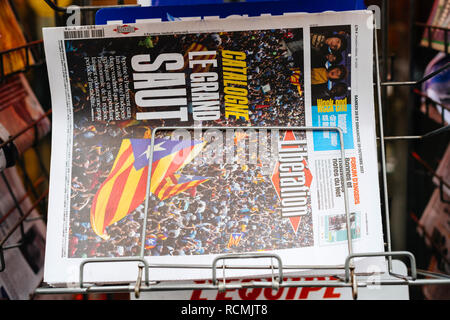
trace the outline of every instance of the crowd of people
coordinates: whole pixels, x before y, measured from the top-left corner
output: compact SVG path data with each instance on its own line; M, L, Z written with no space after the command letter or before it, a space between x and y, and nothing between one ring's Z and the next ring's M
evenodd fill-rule
M155 195L150 195L145 243L145 255L189 255L274 250L309 246L313 245L311 208L307 215L303 216L297 234L293 231L289 219L281 217L280 202L272 183L270 175L258 164L221 163L215 164L193 161L183 168L182 174L209 177L208 181L196 187L195 196L185 193L180 193L161 202ZM141 231L146 212L143 204L124 218L107 228L110 240L103 240L95 234L90 226L90 209L92 200L101 184L107 177L116 157L122 139L145 137L150 127L172 124L161 121L122 124L118 122L114 123L92 122L89 118L89 107L87 99L77 84L77 79L72 75L72 90L79 96L74 101L74 126L71 207L69 235L69 257L113 257L138 255L141 247ZM285 44L291 41L302 41L302 29L294 30L273 30L167 36L165 41L162 36L152 43L153 49L163 52L174 52L187 49L192 42L200 43L212 50L225 48L230 50L246 52L247 57L250 121L229 117L201 124L205 126L300 126L305 125L303 96L291 81L294 71L300 69L300 85L303 86L302 62ZM239 241L231 243L229 237L234 234L240 234Z

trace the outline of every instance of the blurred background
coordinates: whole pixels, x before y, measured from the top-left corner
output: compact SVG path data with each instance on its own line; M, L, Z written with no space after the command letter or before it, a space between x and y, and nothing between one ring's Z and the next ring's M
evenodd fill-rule
M42 279L43 248L45 244L45 228L51 141L50 122L42 124L51 118L50 94L42 47L42 27L64 26L68 16L62 8L72 5L83 7L91 6L91 10L83 11L81 24L94 24L96 8L117 5L134 5L138 1L15 0L0 0L0 52L3 56L0 86L0 124L9 121L8 106L21 103L31 115L18 127L11 128L14 139L0 136L1 148L8 148L12 141L18 150L11 167L1 172L2 193L0 200L0 249L3 270L0 274L0 298L7 299L128 299L128 294L107 294L39 296L31 294ZM448 128L450 71L448 69L428 81L413 84L383 85L381 101L383 110L384 129L388 178L387 182L390 214L390 232L393 251L405 250L414 253L419 269L449 274L449 239L450 231L449 202L450 198L449 179L450 156ZM428 74L449 63L448 23L449 1L401 0L361 0L350 2L357 8L372 6L379 8L380 28L377 33L382 83L418 81ZM446 286L414 286L410 288L410 299L450 299L450 288ZM231 2L238 1L195 1L156 0L138 2L143 5L160 6ZM23 272L29 272L31 281L24 285ZM33 271L20 271L25 260ZM438 23L440 28L430 29L426 27ZM325 6L331 1L315 1ZM11 64L5 63L6 59L13 60ZM410 136L404 140L397 137ZM17 87L23 95L18 95ZM26 214L28 219L21 219Z

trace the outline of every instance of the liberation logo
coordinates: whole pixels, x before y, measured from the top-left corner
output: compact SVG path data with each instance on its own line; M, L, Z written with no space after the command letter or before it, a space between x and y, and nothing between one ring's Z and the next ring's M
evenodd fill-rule
M271 179L275 189L281 202L281 214L283 218L289 218L292 228L296 234L302 217L308 213L308 195L312 180L312 175L305 158L307 157L307 140L297 140L293 131L286 131L282 141L278 141L278 160L273 171Z
M117 26L117 28L112 30L118 33L125 34L125 35L130 33L134 33L135 31L139 30L139 29L133 26L127 25L123 25L121 26Z

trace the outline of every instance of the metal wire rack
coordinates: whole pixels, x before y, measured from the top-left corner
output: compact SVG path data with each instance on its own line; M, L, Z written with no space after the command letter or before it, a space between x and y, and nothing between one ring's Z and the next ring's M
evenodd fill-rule
M223 291L230 289L255 288L269 288L278 289L284 287L342 287L351 288L353 298L358 298L358 289L366 287L371 284L361 275L355 273L353 262L354 258L367 257L384 257L387 261L390 280L382 280L377 284L384 285L402 285L411 286L434 285L450 285L450 276L445 274L428 272L417 269L415 255L407 251L392 251L392 244L390 230L390 217L388 201L388 190L385 143L390 141L401 140L425 140L449 131L448 125L422 135L408 136L385 136L383 125L383 110L382 87L395 86L415 86L420 84L449 68L449 64L417 81L385 82L380 81L380 69L377 34L374 27L374 44L376 103L378 114L378 136L381 167L381 182L382 198L384 206L386 234L386 251L373 253L353 253L351 236L347 227L347 237L349 254L341 265L331 266L304 266L284 265L279 255L266 253L219 255L211 265L151 265L144 257L142 240L142 248L140 257L84 259L80 264L80 274L79 283L69 288L61 288L51 287L44 284L35 290L35 294L98 293L112 293L125 292L134 293L137 298L141 292L158 291L191 290L197 289ZM125 262L136 261L138 269L138 276L136 282L128 284L99 285L86 283L84 279L85 265L95 263ZM3 251L19 247L21 243L5 246L7 241L13 233L20 231L23 238L23 229L31 210L45 203L49 189L39 194L36 187L43 180L48 179L48 175L42 163L42 158L36 149L42 169L43 175L33 183L20 159L17 164L23 169L25 180L29 189L26 195L33 195L35 199L31 209L26 212L21 212L20 205L22 199L18 199L9 187L9 192L21 216L17 222L0 241L0 272L5 269L6 262ZM164 284L150 281L149 273L152 268L182 268L199 268L211 270L211 283L179 284L174 283ZM286 281L284 277L284 270L307 269L340 270L344 272L345 277L335 277L331 280L323 281ZM249 269L269 269L272 273L271 281L265 280L234 284L227 283L225 270L234 268ZM266 266L227 266L224 261L232 259L259 259L261 258L270 259L271 263ZM409 262L409 275L405 276L396 274L392 268L392 258L406 258ZM8 140L0 144L0 148L12 142L20 135L34 127L47 116L51 116L51 109L45 114ZM3 56L15 50L23 50L35 46L41 46L42 42L34 42L27 45L0 53L0 61L4 60ZM280 127L284 130L324 130L324 128L310 127ZM155 132L174 128L153 128L151 151L153 151ZM62 12L66 9L58 7L49 0L44 0L56 11ZM349 225L349 215L346 192L344 187L347 221ZM336 130L342 139L342 133L339 128L328 128L325 130ZM223 270L221 281L217 275L219 267ZM1 77L2 81L9 75L4 75L0 64ZM9 213L0 219L0 224L11 214ZM34 66L28 64L22 72L26 71ZM2 178L8 186L6 176L1 173ZM231 129L228 127L217 127L218 130ZM441 190L446 182L441 179ZM44 63L39 59L36 67ZM442 113L448 112L448 109L442 108ZM432 99L426 97L428 102L433 103ZM343 171L342 176L345 182L346 176ZM341 158L345 156L341 148ZM99 8L87 8L91 11ZM141 235L145 240L145 231ZM40 142L36 140L34 147ZM190 126L186 129L195 129ZM151 185L148 180L147 186Z

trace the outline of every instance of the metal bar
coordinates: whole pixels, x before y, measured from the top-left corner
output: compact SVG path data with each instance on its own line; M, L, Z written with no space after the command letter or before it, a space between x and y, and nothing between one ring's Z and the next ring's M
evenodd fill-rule
M389 82L383 82L382 81L381 86L413 86L421 84L426 81L432 78L443 71L444 71L450 67L450 62L433 72L427 75L421 79L416 81L409 81Z
M6 250L10 249L17 248L23 245L23 242L19 242L17 243L12 245L4 246L3 245L3 250Z
M382 0L381 7L381 45L382 67L380 76L382 81L386 83L388 74L388 53L389 49L388 47L389 43L388 38L389 40L389 34L388 30L389 22L389 0ZM381 90L381 103L383 110L383 115L386 111L387 101L387 88L382 87ZM376 28L374 28L375 33L377 33ZM376 39L376 44L378 47L378 42Z
M422 136L422 138L429 138L439 134L444 133L450 131L450 125L446 125L448 126L442 127L440 128L427 133Z
M148 165L149 166L146 184L146 194L144 204L144 212L145 212L142 230L141 239L141 244L140 257L143 259L145 255L145 244L146 232L148 216L148 203L150 194L151 186L151 178L153 158L154 146L155 136L155 132L153 131L152 130L151 137L150 153Z
M41 200L45 198L48 194L48 190L46 190L39 198L39 199L34 202L32 206L16 223L8 232L4 238L0 241L0 247L2 247L8 239L22 223L32 212L37 206Z
M25 220L25 222L31 222L39 220L43 220L44 218L43 216L39 216L39 217L30 218Z
M439 26L433 25L429 25L425 23L417 22L416 21L415 25L423 27L431 28L445 31L449 31L450 29L450 28L446 27Z
M46 288L42 287L35 290L35 294L83 294L99 292L106 293L128 292L129 293L134 292L136 286L130 285L109 285L107 286L98 286L67 288ZM162 284L142 285L139 292L177 291L180 290L219 290L218 286L211 284L197 284ZM281 288L288 287L323 287L350 288L352 284L334 280L326 281L285 281L279 285ZM429 279L409 280L394 279L390 280L383 280L377 281L377 284L384 286L385 285L393 286L394 285L406 285L410 286L415 285L439 285L450 284L450 279ZM226 285L228 290L235 290L253 288L270 288L273 283L265 281L254 281L246 283L231 283ZM361 281L356 284L358 288L364 288L372 283Z
M432 99L426 94L420 90L416 88L412 91L416 94L424 98L425 98L432 103L440 106L446 110L450 111L450 106L443 104L442 103Z
M218 261L228 259L243 259L264 258L273 258L277 259L278 263L279 278L278 282L282 284L283 278L283 273L282 268L283 270L282 262L281 258L277 255L276 254L262 253L258 253L254 254L232 254L222 255L217 257L213 260L212 267L212 278L213 284L218 284L216 269L217 271L217 265ZM271 267L273 267L273 264L271 264ZM224 279L225 281L225 277L223 277Z
M52 113L52 110L50 109L33 122L29 124L19 132L12 136L7 140L2 143L0 143L0 148L2 148L11 142L24 133L36 125L36 123L40 122L41 121L46 117Z
M191 264L187 265L173 264L152 264L148 263L148 268L163 269L211 269L211 264ZM328 270L345 269L344 265L310 265L312 266L304 265L283 265L283 269L298 270L308 270L312 269L317 270ZM272 266L254 265L228 265L224 264L223 267L226 269L246 270L245 269L251 270L256 269L265 269L270 270ZM120 260L124 258L115 258L111 262L117 261L115 259Z
M424 276L432 277L438 279L450 279L450 275L445 274L441 273L433 272L425 270L417 270L417 273Z
M375 58L376 74L376 82L378 105L379 124L380 138L381 167L382 167L383 196L385 212L386 233L387 245L387 251L391 251L392 246L391 242L390 223L390 216L388 196L387 177L386 160L384 140L384 129L382 99L380 81L380 75L378 55L378 50L377 33L374 27ZM392 261L391 257L388 257L388 269L392 271Z
M134 257L126 257L122 258L95 258L87 259L83 260L80 264L79 281L80 288L83 288L83 284L84 284L83 280L84 274L84 268L86 264L111 262L140 262L144 264L145 268L144 272L145 274L145 281L146 285L149 285L149 277L148 264L145 259L138 258Z
M447 126L434 130L423 135L419 135L399 136L386 136L382 139L385 141L400 140L415 140L426 139L434 136L440 134L450 131L450 125L447 125ZM381 140L381 138L377 136L377 140Z
M404 140L416 140L421 139L424 137L422 136L419 135L415 136L386 136L382 139L385 141L389 141ZM377 137L378 141L379 140L381 139Z
M378 252L370 253L358 253L347 256L345 263L345 279L347 283L350 279L350 270L349 265L351 260L358 257L392 257L405 256L409 258L411 266L411 278L416 281L417 277L417 272L415 259L414 255L407 251L398 251L394 252ZM389 274L391 274L393 270L389 269Z
M132 7L141 6L138 4L134 4L132 5L119 5L99 6L82 6L81 5L80 10L89 11L95 11L103 8L107 8L126 7ZM60 7L50 0L44 0L50 8L57 12L67 13L67 11L68 7Z
M43 44L43 40L35 40L37 41L32 41L27 43L23 45L18 46L13 48L1 51L0 50L0 55L8 54L13 52L15 51L19 51L19 50L28 48L34 46Z
M20 46L6 50L0 51L0 83L4 82L8 77L21 73L28 71L30 68L39 66L44 63L44 59L39 57L39 59L35 58L34 64L30 65L29 56L32 52L31 49L37 46L42 49L43 40L36 40L38 41L33 41ZM25 66L20 70L15 71L5 74L4 67L4 62L3 57L16 51L20 51L21 50L25 50Z

